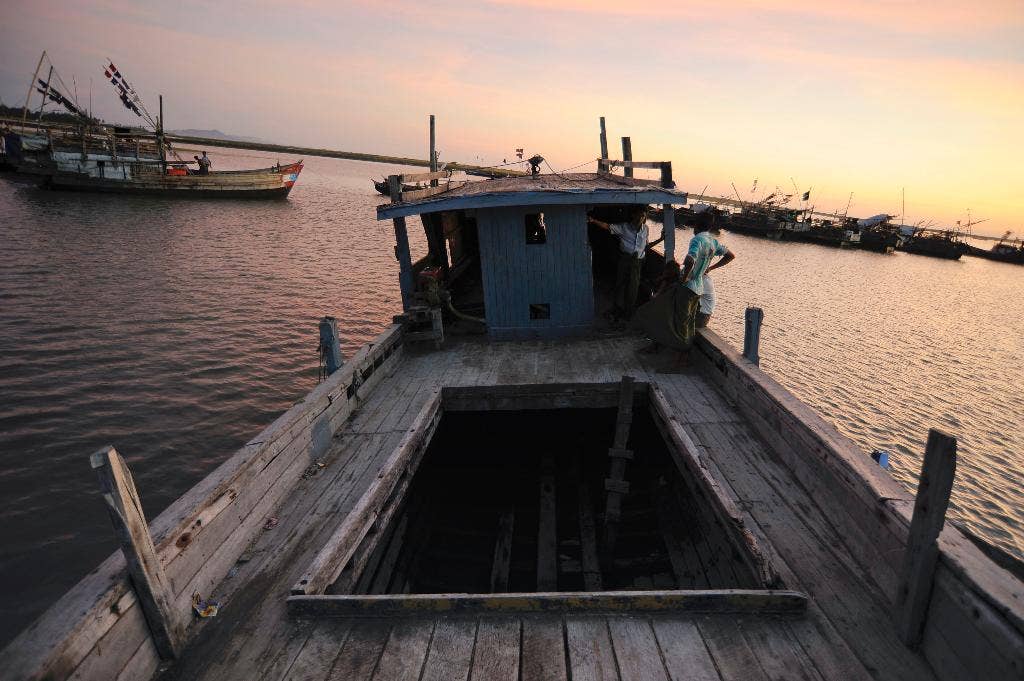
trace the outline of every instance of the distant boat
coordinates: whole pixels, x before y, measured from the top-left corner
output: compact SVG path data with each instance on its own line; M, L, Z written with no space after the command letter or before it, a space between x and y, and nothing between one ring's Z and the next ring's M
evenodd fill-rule
M264 168L200 173L188 167L196 162L181 158L165 139L162 111L157 117L149 113L135 90L111 62L105 67L104 74L114 86L124 106L144 120L145 129L110 126L97 121L73 99L57 90L56 82L60 80L51 64L47 78L40 78L40 69L46 56L44 51L32 80L33 87L42 95L42 102L55 102L64 107L74 120L72 124L51 125L29 123L27 105L21 124L4 135L6 156L19 173L40 178L42 185L49 188L78 191L211 198L284 198L289 194L303 168L303 161Z
M387 181L382 181L372 180L375 187L376 191L385 196L390 196L390 188ZM413 184L402 184L402 192L414 191L422 189L424 188L422 186Z
M910 253L954 260L960 259L964 253L968 252L969 247L958 238L957 234L951 231L933 232L922 230L917 230L907 238L897 249Z
M303 161L258 169L226 171L211 171L207 175L188 170L184 165L167 164L166 170L161 163L136 163L126 161L112 165L101 164L95 172L55 172L47 176L44 185L50 188L63 190L205 198L238 198L267 199L287 197L303 168Z

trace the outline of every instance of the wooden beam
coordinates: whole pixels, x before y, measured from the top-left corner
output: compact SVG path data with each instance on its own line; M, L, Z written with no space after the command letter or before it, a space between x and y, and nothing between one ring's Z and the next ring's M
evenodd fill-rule
M619 160L603 158L602 161L609 167L637 168L648 169L661 170L665 162L660 161L654 162L638 161L634 161L630 159ZM624 140L629 138L623 138Z
M939 552L937 538L943 527L955 474L957 439L931 428L928 438L899 582L896 602L899 634L904 643L913 647L920 643L925 625Z
M449 190L466 184L466 182L448 182L443 185L430 187L418 190L407 191L403 193L401 199L403 203L415 201L449 191Z
M503 593L508 590L508 586L511 552L514 529L514 510L510 509L500 515L491 572L490 587L490 593Z
M605 120L605 117L600 117L600 158L598 162L598 171L600 172L609 170L607 164L600 160L608 158L608 147Z
M624 168L624 176L631 178L633 177L633 165L628 165L632 160L631 141L630 137L625 136L621 138L622 146L622 156L625 163Z
M663 222L664 258L666 262L674 260L675 256L675 207L671 204L663 204ZM675 183L672 175L672 166L671 162L663 162L661 169L661 186L667 189L671 189L675 187Z
M678 422L673 408L660 387L652 384L650 392L651 414L664 439L681 477L703 492L704 496L715 501L711 510L727 530L729 540L763 585L771 587L777 586L782 582L776 566L782 562L747 510L742 511L726 490L726 485L715 477L710 470L709 463L703 459L702 452Z
M602 577L596 535L596 528L592 502L586 476L582 474L582 469L580 464L582 457L578 456L574 458L571 479L578 482L578 512L580 536L581 558L584 583L586 591L600 591L602 587Z
M402 480L412 478L442 415L440 393L435 390L412 423L410 429L385 463L377 477L314 559L301 578L292 588L292 594L323 593L330 584L334 582L383 511L385 503Z
M625 479L626 464L632 457L632 453L625 449L629 436L632 419L634 395L634 379L630 376L623 376L620 386L615 435L613 444L609 451L609 474L604 483L607 492L604 519L604 533L602 551L605 565L610 566L617 538L617 531L621 513L621 501L623 496L629 492L629 486Z
M755 615L802 615L807 609L808 597L797 591L727 589L674 591L663 590L554 593L370 595L350 596L292 596L287 599L288 614L294 617L349 617L362 618L428 616L461 614L584 613L622 614L647 613L745 613Z
M554 457L549 453L545 453L541 460L539 514L537 545L537 591L553 591L557 589L558 564L557 527L557 516Z
M129 573L158 652L163 659L174 659L179 655L184 638L184 618L173 611L173 595L166 576L157 556L133 478L123 459L113 447L108 447L93 454L90 459L92 468L96 471L104 500L127 563Z
M395 254L400 266L399 280L404 312L408 311L413 301L414 286L411 257L406 222L404 217L394 217L393 222L396 240ZM392 174L389 178L389 192L392 203L399 203L403 201L400 176Z
M450 170L439 171L431 170L433 171L422 173L410 173L399 175L401 183L406 183L419 182L449 178L452 174Z

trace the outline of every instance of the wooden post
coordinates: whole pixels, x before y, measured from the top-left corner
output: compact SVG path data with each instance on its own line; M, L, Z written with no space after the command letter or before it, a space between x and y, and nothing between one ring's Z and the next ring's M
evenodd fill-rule
M608 476L605 480L606 497L602 553L606 567L610 570L615 546L617 542L617 532L621 514L622 497L629 493L629 484L625 479L626 465L633 457L633 453L626 448L632 423L634 394L633 388L634 378L628 375L621 378L614 442L608 453L610 461Z
M912 647L921 643L939 552L937 538L943 526L955 475L957 440L935 429L930 429L902 566L896 601L897 613L897 628L904 643Z
M557 590L558 566L557 519L555 462L552 454L546 452L541 458L537 552L537 592L552 592Z
M97 473L101 490L128 566L128 571L158 652L163 659L173 659L178 656L184 636L181 618L176 617L172 608L173 598L170 586L156 553L133 479L123 459L112 446L91 455L91 466Z
M745 314L745 330L743 356L756 365L759 365L759 347L760 331L763 318L763 310L758 307L747 307Z
M435 125L435 117L432 113L429 117L429 168L432 173L438 170L436 150ZM438 181L435 179L430 181L430 186L434 187L438 186Z
M622 152L624 161L632 161L631 142L630 138L624 136L622 139ZM624 168L624 177L633 177L633 168L628 166Z
M663 205L663 230L662 230L664 245L663 244L665 262L674 260L675 248L675 218L674 205L667 203ZM673 189L675 185L672 175L672 169L671 162L663 162L661 166L661 187L668 189Z
M605 119L602 115L600 118L600 154L602 159L608 159L608 147L606 130ZM598 163L598 172L608 172L609 168L603 161Z
M396 239L395 253L400 265L400 274L399 279L403 305L403 311L408 311L412 304L413 300L414 285L410 249L405 218L398 217L393 219L394 228ZM401 187L400 176L392 174L389 178L389 190L392 203L401 202Z
M340 338L337 325L337 321L334 317L326 316L321 319L319 326L320 346L325 365L326 375L329 376L342 367L344 361L340 346Z

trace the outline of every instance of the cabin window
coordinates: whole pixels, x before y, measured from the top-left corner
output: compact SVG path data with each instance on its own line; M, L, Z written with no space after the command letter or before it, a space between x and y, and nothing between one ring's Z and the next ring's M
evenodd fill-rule
M530 318L531 320L538 319L550 319L550 303L531 303L529 307Z
M525 214L525 227L526 243L530 245L535 244L542 244L546 243L546 226L544 222L544 213Z

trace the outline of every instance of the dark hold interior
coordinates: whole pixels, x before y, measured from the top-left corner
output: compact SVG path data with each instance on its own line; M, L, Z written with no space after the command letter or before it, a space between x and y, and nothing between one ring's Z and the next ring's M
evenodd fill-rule
M446 412L403 499L391 502L401 504L359 578L346 580L355 588L330 588L327 592L364 594L517 592L763 588L704 498L698 503L687 481L680 474L648 410L635 408L628 446L634 456L624 471L630 490L621 497L621 514L610 535L605 520L606 486L616 422L616 409L564 409L519 411Z

